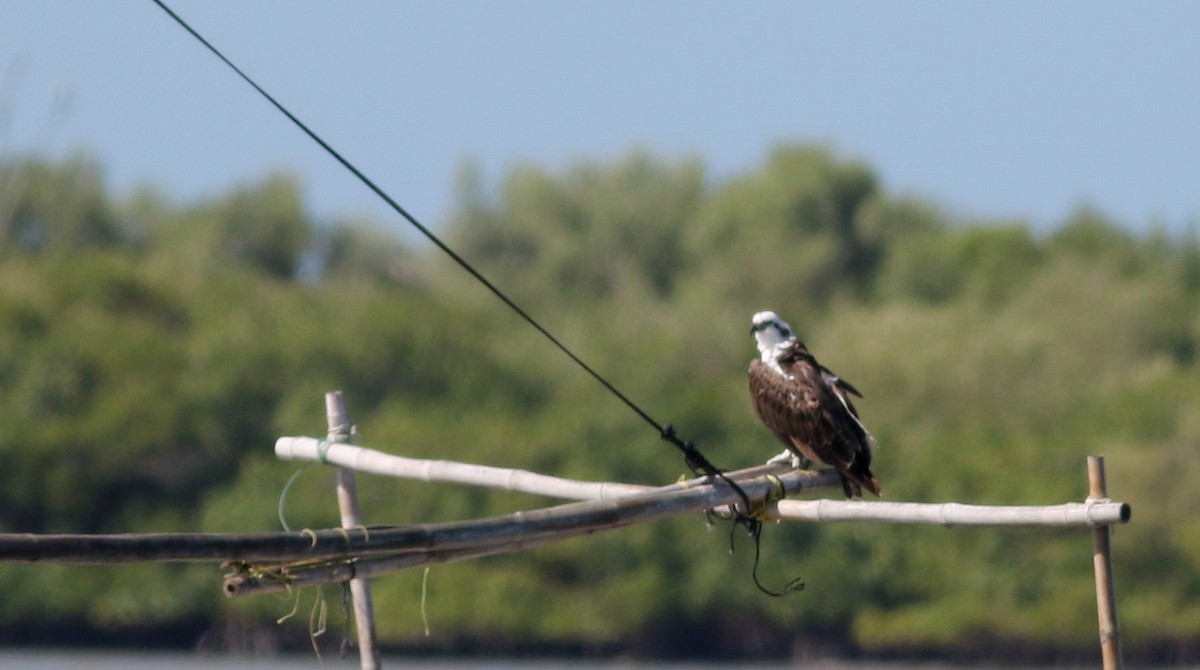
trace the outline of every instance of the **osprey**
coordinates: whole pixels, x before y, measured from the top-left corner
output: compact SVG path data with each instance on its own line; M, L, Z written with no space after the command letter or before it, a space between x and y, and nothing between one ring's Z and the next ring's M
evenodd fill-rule
M753 315L751 331L755 338L761 357L752 361L749 367L749 388L758 416L788 449L770 461L791 459L796 464L815 461L831 466L839 472L846 497L860 496L863 487L879 497L882 489L870 470L873 438L861 422L848 394L863 397L854 387L823 367L795 336L789 326L773 312L765 311Z

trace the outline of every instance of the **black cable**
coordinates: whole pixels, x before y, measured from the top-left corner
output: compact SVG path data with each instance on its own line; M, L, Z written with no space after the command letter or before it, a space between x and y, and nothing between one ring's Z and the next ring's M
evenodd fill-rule
M689 468L724 481L738 494L748 511L750 507L749 498L742 489L708 461L691 442L684 441L676 436L673 426L660 423L582 360L482 274L421 223L362 172L293 114L171 9L161 0L151 0L295 125L442 251L569 358L646 422L657 430L661 437L681 451ZM737 513L737 520L754 529L742 519L749 518Z
M750 531L754 541L754 560L752 570L752 578L757 588L763 593L772 597L783 597L801 591L805 588L805 584L799 576L789 581L778 591L770 590L761 583L758 574L758 569L760 561L760 551L762 527L762 523L756 520Z
M295 125L428 239L554 345L643 419L661 433L666 429L659 423L578 357L483 275L427 228L356 167L280 103L160 0L151 0L157 5L283 114ZM686 453L683 443L663 436Z

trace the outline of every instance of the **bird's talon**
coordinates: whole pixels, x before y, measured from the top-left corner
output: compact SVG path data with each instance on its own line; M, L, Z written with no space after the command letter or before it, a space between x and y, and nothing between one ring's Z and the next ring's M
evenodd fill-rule
M766 464L788 463L793 462L796 457L790 451L786 450L776 455L767 460Z

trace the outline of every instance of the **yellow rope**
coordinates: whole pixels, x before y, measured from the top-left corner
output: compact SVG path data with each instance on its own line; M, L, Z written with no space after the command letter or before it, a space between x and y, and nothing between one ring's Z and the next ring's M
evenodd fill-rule
M303 534L308 535L311 539L311 544L310 548L316 548L318 541L318 537L315 531L308 528L305 528L300 531Z
M767 513L774 504L786 497L786 490L782 481L778 476L770 474L766 476L771 486L766 496L759 502L753 505L752 509L748 510L748 514L758 520L763 521L767 520Z
M282 624L286 621L294 616L298 613L302 589L296 589L295 592L294 604L292 610L287 614L277 619L277 624Z

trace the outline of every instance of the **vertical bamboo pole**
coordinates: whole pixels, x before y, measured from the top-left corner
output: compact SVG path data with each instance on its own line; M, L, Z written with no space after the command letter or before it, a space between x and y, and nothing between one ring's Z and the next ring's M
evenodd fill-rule
M1103 666L1104 670L1118 670L1123 667L1112 569L1110 543L1111 525L1100 525L1093 528L1093 558L1096 586L1100 638ZM1103 456L1088 456L1087 463L1089 482L1089 500L1108 500Z
M376 670L381 667L377 644L369 580L362 578L353 578L350 583L362 670ZM339 466L336 470L337 484L337 495L342 527L349 529L362 525L356 492L356 480L353 471ZM351 427L345 405L343 393L338 390L326 394L325 398L328 424L327 439L331 442L348 442L351 437Z

